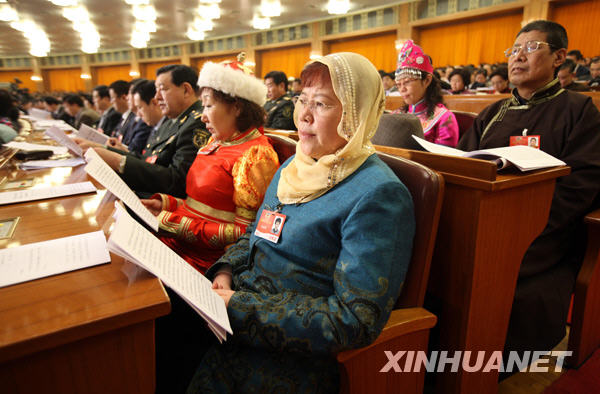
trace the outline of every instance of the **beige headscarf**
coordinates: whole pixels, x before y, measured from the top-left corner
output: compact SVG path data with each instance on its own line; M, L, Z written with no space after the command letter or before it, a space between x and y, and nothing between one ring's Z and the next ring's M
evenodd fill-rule
M300 141L297 146L295 157L281 173L277 193L279 200L284 204L302 203L316 199L354 172L375 151L370 141L377 128L385 103L384 91L379 73L370 61L361 55L353 53L335 53L314 60L325 64L329 70L335 94L342 104L343 114L340 122L337 127L337 133L348 142L343 148L333 154L322 156L317 162L302 152ZM293 119L298 120L296 111Z

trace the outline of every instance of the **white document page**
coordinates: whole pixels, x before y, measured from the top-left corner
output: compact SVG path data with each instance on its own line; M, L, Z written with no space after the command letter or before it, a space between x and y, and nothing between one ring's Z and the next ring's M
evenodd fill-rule
M53 198L87 193L94 192L98 189L94 186L90 181L49 187L12 191L0 192L0 205L22 202Z
M51 150L55 154L64 154L68 153L68 148L61 146L54 146L38 144L34 144L25 142L19 142L12 141L3 145L13 148L26 151L45 150Z
M83 157L83 151L81 147L70 138L66 134L63 130L60 129L55 126L53 126L45 131L45 134L54 140L70 150L79 157Z
M31 117L35 119L43 119L50 120L51 118L51 113L45 110L43 110L36 108L31 108L28 112Z
M47 119L42 120L38 119L33 119L33 120L35 124L36 128L42 128L40 129L48 128L53 126L57 127L62 130L75 131L77 130L73 128L73 127L64 121L59 119Z
M85 157L88 163L84 170L124 203L155 231L158 231L158 219L142 204L140 200L121 178L117 174L94 150L90 148L85 152Z
M109 250L144 268L162 280L166 285L174 290L204 318L220 340L226 339L226 332L233 334L229 321L225 304L222 298L212 290L212 283L149 231L144 228L129 215L121 205L115 204L117 208L115 224L108 241Z
M70 271L110 262L110 256L107 248L105 236L101 230L89 233L42 242L24 245L17 247L0 250L0 287L6 286Z
M107 144L109 137L104 134L99 132L93 128L82 123L79 129L75 135L80 138L105 145Z
M74 167L83 164L85 164L85 160L80 157L75 158L71 158L58 160L33 160L19 163L19 168L25 170L40 169L44 168L67 167Z

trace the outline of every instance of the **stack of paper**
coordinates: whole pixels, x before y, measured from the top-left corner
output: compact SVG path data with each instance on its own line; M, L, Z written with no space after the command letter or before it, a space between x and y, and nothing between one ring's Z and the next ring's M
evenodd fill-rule
M127 205L134 212L155 231L158 231L158 219L144 206L136 195L116 173L92 148L86 150L85 157L89 164L84 169L89 175L93 177L108 190Z
M86 182L75 183L49 187L12 191L0 192L0 205L39 200L87 193L94 192L98 189L90 182L86 180Z
M67 131L75 131L77 130L70 125L62 120L50 119L45 120L47 119L42 120L34 119L34 121L36 128L43 129L48 128L54 126Z
M54 146L38 144L34 144L25 142L19 142L12 141L3 145L9 147L16 149L27 151L44 150L50 150L54 152L52 153L57 155L64 154L68 153L68 148L61 146Z
M62 167L73 167L85 164L85 160L80 157L75 158L71 158L56 160L32 160L20 163L19 164L19 168L23 170L29 170L49 168Z
M221 342L226 340L226 333L233 334L228 317L224 301L217 293L212 290L212 283L160 240L134 220L120 204L116 203L115 224L108 241L108 247L110 251L142 267L158 277L166 285L176 292L200 315L205 319L209 327Z
M31 280L110 262L110 256L107 248L105 236L101 230L95 232L15 247L0 250L0 287L6 286Z

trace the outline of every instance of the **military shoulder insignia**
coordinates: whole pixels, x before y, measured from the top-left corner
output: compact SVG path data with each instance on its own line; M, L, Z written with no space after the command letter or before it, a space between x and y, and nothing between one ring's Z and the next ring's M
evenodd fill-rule
M291 118L292 116L293 111L292 110L292 106L285 106L282 111L282 115L287 118Z
M194 132L193 141L195 145L199 148L201 148L205 146L210 138L211 134L207 131L202 129L195 129Z

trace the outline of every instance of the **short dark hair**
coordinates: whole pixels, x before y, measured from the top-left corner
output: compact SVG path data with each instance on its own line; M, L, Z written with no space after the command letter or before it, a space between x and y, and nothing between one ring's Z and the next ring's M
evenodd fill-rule
M593 57L590 62L590 66L593 63L599 63L600 61L600 56L595 56L597 57Z
M59 105L60 103L60 101L54 97L50 96L45 96L43 99L46 104L51 105Z
M110 99L108 88L106 85L98 85L92 90L97 92L100 98L108 98Z
M129 89L130 83L123 80L118 80L113 82L109 85L109 89L112 89L117 96L127 95L129 93Z
M155 84L153 80L142 80L135 84L133 89L132 94L139 94L141 100L145 102L146 104L150 104L150 101L155 97L156 93L156 89Z
M567 54L567 56L576 56L574 57L578 60L582 60L583 58L583 56L580 50L575 49L570 51Z
M286 91L288 88L288 81L287 77L285 73L281 71L271 71L264 76L264 80L271 78L276 85L278 85L282 83L284 83L284 87Z
M546 20L538 20L529 23L521 29L517 35L517 38L521 33L533 31L539 31L547 34L546 40L550 46L552 53L556 50L568 47L568 40L567 33L564 27L558 23Z
M449 81L455 75L459 75L461 78L463 82L465 89L467 89L469 85L470 81L470 72L468 69L462 68L457 68L452 71L449 76L448 79Z
M484 68L480 68L476 70L475 75L481 74L485 76L487 79L487 70L484 69Z
M205 87L202 89L209 89L213 92L213 96L216 101L224 103L231 106L238 106L240 113L236 120L236 126L239 131L243 132L252 127L258 128L264 125L266 113L262 106L248 100L239 97L235 97L209 87Z
M508 68L503 66L499 66L495 71L490 74L490 79L491 79L495 76L499 76L505 80L508 80Z
M174 85L179 86L186 82L190 84L196 94L199 92L199 87L197 86L198 78L198 72L191 67L185 65L177 64L174 64L161 67L156 71L156 77L164 73L170 73L172 82Z
M73 94L69 94L64 97L63 102L67 103L71 105L75 104L81 107L84 107L84 104L82 99L80 96Z
M575 71L576 65L574 61L570 59L566 59L558 68L558 71L565 69L569 70L570 73L574 73Z

